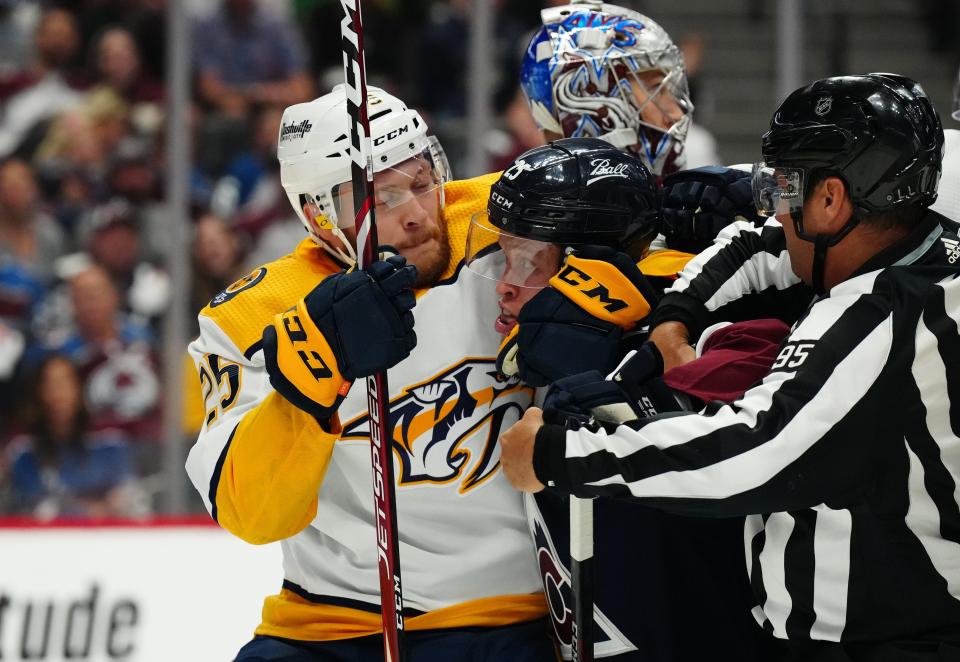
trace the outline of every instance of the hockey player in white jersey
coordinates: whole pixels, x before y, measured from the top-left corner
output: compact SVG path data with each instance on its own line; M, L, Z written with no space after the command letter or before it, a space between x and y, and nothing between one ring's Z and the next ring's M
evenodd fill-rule
M499 339L486 322L497 312L493 283L459 267L469 217L485 206L491 177L451 183L443 154L419 114L380 89L369 88L378 229L381 242L395 247L400 255L351 272L354 254L346 100L342 86L313 102L291 106L284 112L278 149L283 187L309 235L290 255L257 269L222 292L200 313L200 337L189 347L204 387L205 424L187 462L187 471L215 521L251 544L282 541L285 582L264 602L262 623L236 660L381 660L382 642L368 419L364 389L350 386L353 381L388 368L404 598L405 646L409 662L432 660L551 660L554 656L544 621L546 609L519 494L512 491L499 470L497 437L530 404L531 392L516 380L505 380L493 369Z

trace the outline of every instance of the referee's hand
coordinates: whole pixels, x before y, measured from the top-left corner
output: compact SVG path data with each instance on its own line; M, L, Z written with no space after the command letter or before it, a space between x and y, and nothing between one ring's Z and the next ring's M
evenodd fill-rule
M533 463L534 446L537 432L543 425L542 410L536 407L531 407L525 412L524 417L500 436L501 452L501 464L505 475L511 484L518 490L531 493L539 492L546 486L538 480L535 473Z
M648 340L658 347L664 362L663 371L666 372L672 368L693 361L696 357L695 348L689 343L689 333L685 325L680 322L670 321L658 325L651 332Z

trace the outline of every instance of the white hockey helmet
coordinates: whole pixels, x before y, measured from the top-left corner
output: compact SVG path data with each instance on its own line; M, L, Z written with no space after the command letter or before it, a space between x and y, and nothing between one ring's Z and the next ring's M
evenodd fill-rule
M353 228L353 193L348 193L341 202L340 186L351 181L350 132L345 86L340 84L327 94L309 102L292 105L285 110L282 118L277 149L282 185L298 217L315 241L338 259L348 263L356 260L356 247L342 233L341 228ZM378 209L395 207L408 201L412 195L440 195L440 210L443 203L443 184L450 179L449 165L439 142L427 133L427 125L417 111L410 109L399 99L376 87L368 86L368 100L375 190ZM419 181L415 188L399 190L395 186L378 190L376 174L389 170L405 173L396 166L418 157L430 165L427 182ZM318 233L328 229L346 246L346 253L324 241ZM303 212L305 202L313 203L319 213L311 219Z
M693 105L690 99L685 69L680 51L663 28L654 21L638 12L611 4L585 1L543 9L541 13L543 27L531 38L524 55L521 71L521 85L533 115L541 129L567 137L598 137L618 147L634 149L654 175L668 174L683 167L683 147L692 118ZM664 128L644 119L647 104L658 106L664 116L673 116L672 124ZM661 72L663 80L652 89L639 76L646 72Z

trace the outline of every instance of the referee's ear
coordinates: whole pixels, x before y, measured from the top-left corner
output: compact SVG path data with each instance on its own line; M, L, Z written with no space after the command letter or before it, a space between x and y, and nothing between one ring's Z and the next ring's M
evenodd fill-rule
M853 213L853 209L848 190L842 179L834 176L828 176L815 187L809 207L805 204L805 211L809 208L813 213L814 226L808 225L808 216L805 212L804 220L805 230L812 233L835 234L842 230Z

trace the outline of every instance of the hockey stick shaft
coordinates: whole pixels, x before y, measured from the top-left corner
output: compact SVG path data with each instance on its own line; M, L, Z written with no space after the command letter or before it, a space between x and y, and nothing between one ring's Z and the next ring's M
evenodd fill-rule
M404 627L394 475L392 453L392 433L388 409L389 395L386 372L381 372L366 378L370 427L371 458L373 473L374 509L384 641L384 659L388 662L401 662L401 635ZM361 15L359 0L341 0L344 16L341 26L348 113L351 121L350 134L351 169L357 238L358 266L363 269L377 258L377 243L372 156Z
M573 598L573 625L571 643L572 658L574 662L593 662L594 658L593 616L594 592L594 499L571 496L569 500L570 532L569 544L570 548L571 580L571 587ZM606 380L613 380L621 368L636 352L629 352ZM594 411L594 421L598 414Z
M571 496L569 501L570 529L571 586L573 596L574 618L571 643L571 651L574 662L590 662L594 661L593 642L593 544L594 540L593 525L593 499L585 499Z

